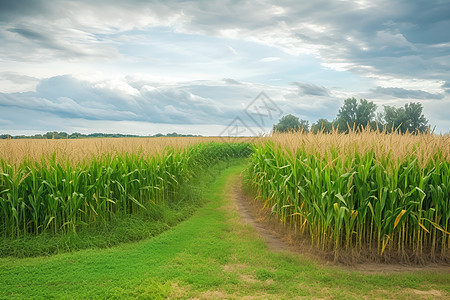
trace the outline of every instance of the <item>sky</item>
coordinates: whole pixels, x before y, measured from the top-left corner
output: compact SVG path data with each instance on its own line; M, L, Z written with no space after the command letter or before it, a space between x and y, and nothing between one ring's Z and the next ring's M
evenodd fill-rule
M424 108L423 112L437 133L450 133L450 1L418 0L378 0L230 1L145 1L141 0L103 1L0 0L0 134L27 135L56 131L88 133L96 132L147 135L172 132L208 135L251 135L266 132L284 115L293 114L312 123L323 117L333 121L345 99L351 97L373 101L381 113L384 105L400 107L409 102L420 102Z

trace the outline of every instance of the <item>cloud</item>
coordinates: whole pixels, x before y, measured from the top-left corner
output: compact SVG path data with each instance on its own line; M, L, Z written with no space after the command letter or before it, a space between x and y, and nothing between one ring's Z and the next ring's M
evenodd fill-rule
M29 131L39 129L43 131L62 130L69 132L79 131L82 126L84 132L112 131L132 133L132 124L141 124L134 130L141 135L144 128L158 128L160 132L165 126L171 130L181 132L186 129L198 128L198 132L190 129L190 133L213 134L212 128L219 129L215 134L219 134L236 116L241 118L251 127L253 121L246 117L244 111L260 92L264 91L276 104L284 114L293 114L312 123L321 118L334 119L344 97L335 97L339 92L317 85L305 83L296 83L290 87L264 85L245 82L234 84L226 80L212 81L196 81L167 84L162 84L131 77L106 80L95 80L87 81L66 75L40 80L35 92L13 93L0 93L0 116L3 132ZM406 98L419 97L438 97L422 91L382 88L372 91L374 97L369 99L382 99L386 96L396 95L390 105L403 105ZM427 103L424 108L431 124L438 124L438 130L444 131L448 116L444 112L450 98L445 98L435 103ZM278 120L272 119L265 123L269 127ZM128 127L120 127L125 122ZM357 97L366 95L352 94Z
M260 0L257 5L251 0L240 1L238 5L225 1L143 1L139 0L121 1L64 1L23 0L19 1L0 1L0 91L1 119L12 121L13 110L40 116L54 116L54 120L78 119L100 122L103 117L108 122L153 122L181 124L185 122L192 124L224 123L233 118L263 89L279 101L285 111L297 112L311 118L320 115L333 116L344 97L369 96L378 103L400 104L407 99L425 100L431 109L437 103L446 103L450 93L450 30L450 6L444 1L377 0L373 1L282 1ZM442 115L435 114L443 125ZM62 74L74 75L56 77Z
M398 98L424 99L435 99L439 100L444 98L445 97L441 94L434 94L419 90L409 90L401 88L394 88L390 87L390 88L377 87L373 89L371 89L372 95L377 96L385 96L383 95L392 96Z
M1 56L10 60L23 61L37 61L41 62L53 59L70 59L87 60L91 59L102 60L107 60L118 56L117 50L111 42L102 40L94 33L82 30L76 27L55 26L47 21L39 22L31 18L30 20L25 20L22 25L20 22L3 25L0 22L0 40L2 44L0 51Z
M189 90L196 86L154 86L146 84L141 85L138 89L133 87L131 83L124 80L109 80L94 82L83 81L70 76L57 76L40 81L35 92L17 93L0 93L0 106L7 108L15 108L39 112L51 113L62 118L80 118L88 120L101 120L122 121L122 120L178 124L222 124L235 115L237 109L228 107L223 103L215 101L207 97L203 97ZM209 88L205 84L205 89Z
M280 60L280 57L266 57L259 60L262 62L271 62Z
M299 93L302 95L324 96L330 96L330 92L327 88L313 84L303 83L301 83L297 82L292 84L296 85L299 89Z
M88 81L65 75L40 80L35 92L13 93L0 93L0 104L1 108L0 118L14 122L24 122L20 115L31 115L35 116L35 121L29 123L29 127L35 128L37 121L44 122L39 116L48 119L55 119L120 122L124 121L165 124L218 125L225 126L236 117L240 117L251 126L251 120L245 115L244 110L261 91L265 91L286 113L296 113L317 115L334 106L325 101L332 101L337 102L328 97L321 96L322 100L313 101L309 98L298 94L294 88L287 88L241 82L229 78L219 81L199 81L183 82L175 84L160 84L140 79L135 82L132 77L110 80ZM8 116L12 110L17 112L22 111L19 115ZM314 86L305 84L313 94ZM324 94L323 88L315 87ZM268 120L269 124L278 120ZM293 103L285 102L291 99Z
M445 82L442 86L442 88L444 88L445 93L450 94L450 81Z
M13 122L10 120L6 120L0 119L0 125L4 125L2 126L9 125L13 125Z
M19 48L22 59L37 59L39 54L45 57L61 57L86 58L117 57L118 36L139 29L144 35L150 28L165 28L176 33L185 33L193 36L205 36L252 42L279 49L291 55L312 54L322 61L323 65L338 70L345 70L368 76L387 74L423 78L438 73L444 74L448 69L444 57L448 55L450 35L448 30L450 9L443 1L393 1L381 0L370 2L328 1L324 0L300 2L278 1L275 6L274 1L262 0L256 5L251 1L241 1L238 6L214 1L197 1L193 2L161 1L144 2L138 0L122 1L85 1L70 3L35 1L22 1L18 4L2 2L0 11L4 23L0 28L5 30L0 39L4 49ZM396 64L395 60L401 57L410 57L415 60L415 64ZM18 36L25 38L24 49L20 49L20 44L13 41ZM236 46L226 45L227 51L237 56ZM34 54L26 53L30 46L38 47ZM421 66L430 64L434 67L424 72ZM272 61L276 56L268 56L261 61ZM5 50L2 55L18 58ZM40 54L39 48L47 49ZM441 44L440 48L430 48Z
M38 78L30 76L22 75L16 72L0 72L0 80L6 80L19 84L26 84L38 82L39 80Z
M227 46L228 50L234 55L238 55L237 51L232 47L231 46Z
M228 78L225 78L222 80L228 84L237 85L243 84L242 83L234 79Z

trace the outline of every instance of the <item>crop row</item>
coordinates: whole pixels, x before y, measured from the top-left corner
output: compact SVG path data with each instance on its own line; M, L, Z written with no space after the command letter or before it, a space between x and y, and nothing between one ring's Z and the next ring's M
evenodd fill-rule
M404 260L419 259L425 255L429 257L448 259L450 244L449 232L450 208L450 163L441 150L429 154L427 161L419 161L415 154L402 154L401 159L393 159L391 150L382 156L369 146L362 152L358 151L358 144L345 148L334 147L329 145L329 149L306 150L304 145L309 142L305 139L294 152L292 145L289 147L272 140L256 143L249 163L248 178L258 197L265 201L265 205L272 208L272 212L280 217L282 221L294 227L304 236L309 237L314 245L328 251L333 251L336 258L341 250L360 252L375 250L381 257L387 253L398 255Z
M188 183L198 174L207 170L213 164L233 158L249 155L249 144L202 143L183 148L167 148L162 152L151 155L145 155L141 152L125 153L108 153L93 157L77 164L58 160L56 155L44 157L39 161L32 159L25 159L19 163L11 163L0 158L0 234L6 237L18 237L28 234L38 234L45 231L57 233L61 232L76 231L79 226L88 225L99 221L108 221L113 214L135 214L146 210L163 202L171 201L177 194L181 185Z

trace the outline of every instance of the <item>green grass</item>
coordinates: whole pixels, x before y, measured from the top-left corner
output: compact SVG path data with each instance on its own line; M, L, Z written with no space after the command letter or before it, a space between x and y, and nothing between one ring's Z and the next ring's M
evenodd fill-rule
M134 243L129 243L106 249L91 249L45 257L27 258L0 258L0 298L146 298L150 299L199 297L204 298L238 298L249 295L265 298L334 298L339 299L366 298L416 298L424 296L415 294L414 290L427 291L431 289L438 290L444 298L450 294L450 275L427 272L407 273L388 275L367 275L338 268L322 266L298 254L272 252L249 225L242 223L227 194L237 176L244 169L242 164L224 170L214 183L209 185L203 196L208 202L196 211L191 218L153 238Z

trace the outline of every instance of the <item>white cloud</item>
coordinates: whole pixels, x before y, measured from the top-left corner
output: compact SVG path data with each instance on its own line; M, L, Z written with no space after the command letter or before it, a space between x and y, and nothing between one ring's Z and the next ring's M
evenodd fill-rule
M238 55L238 52L232 47L231 46L227 46L227 47L230 51L232 54L237 55Z
M259 60L262 62L271 62L280 60L280 57L266 57Z

